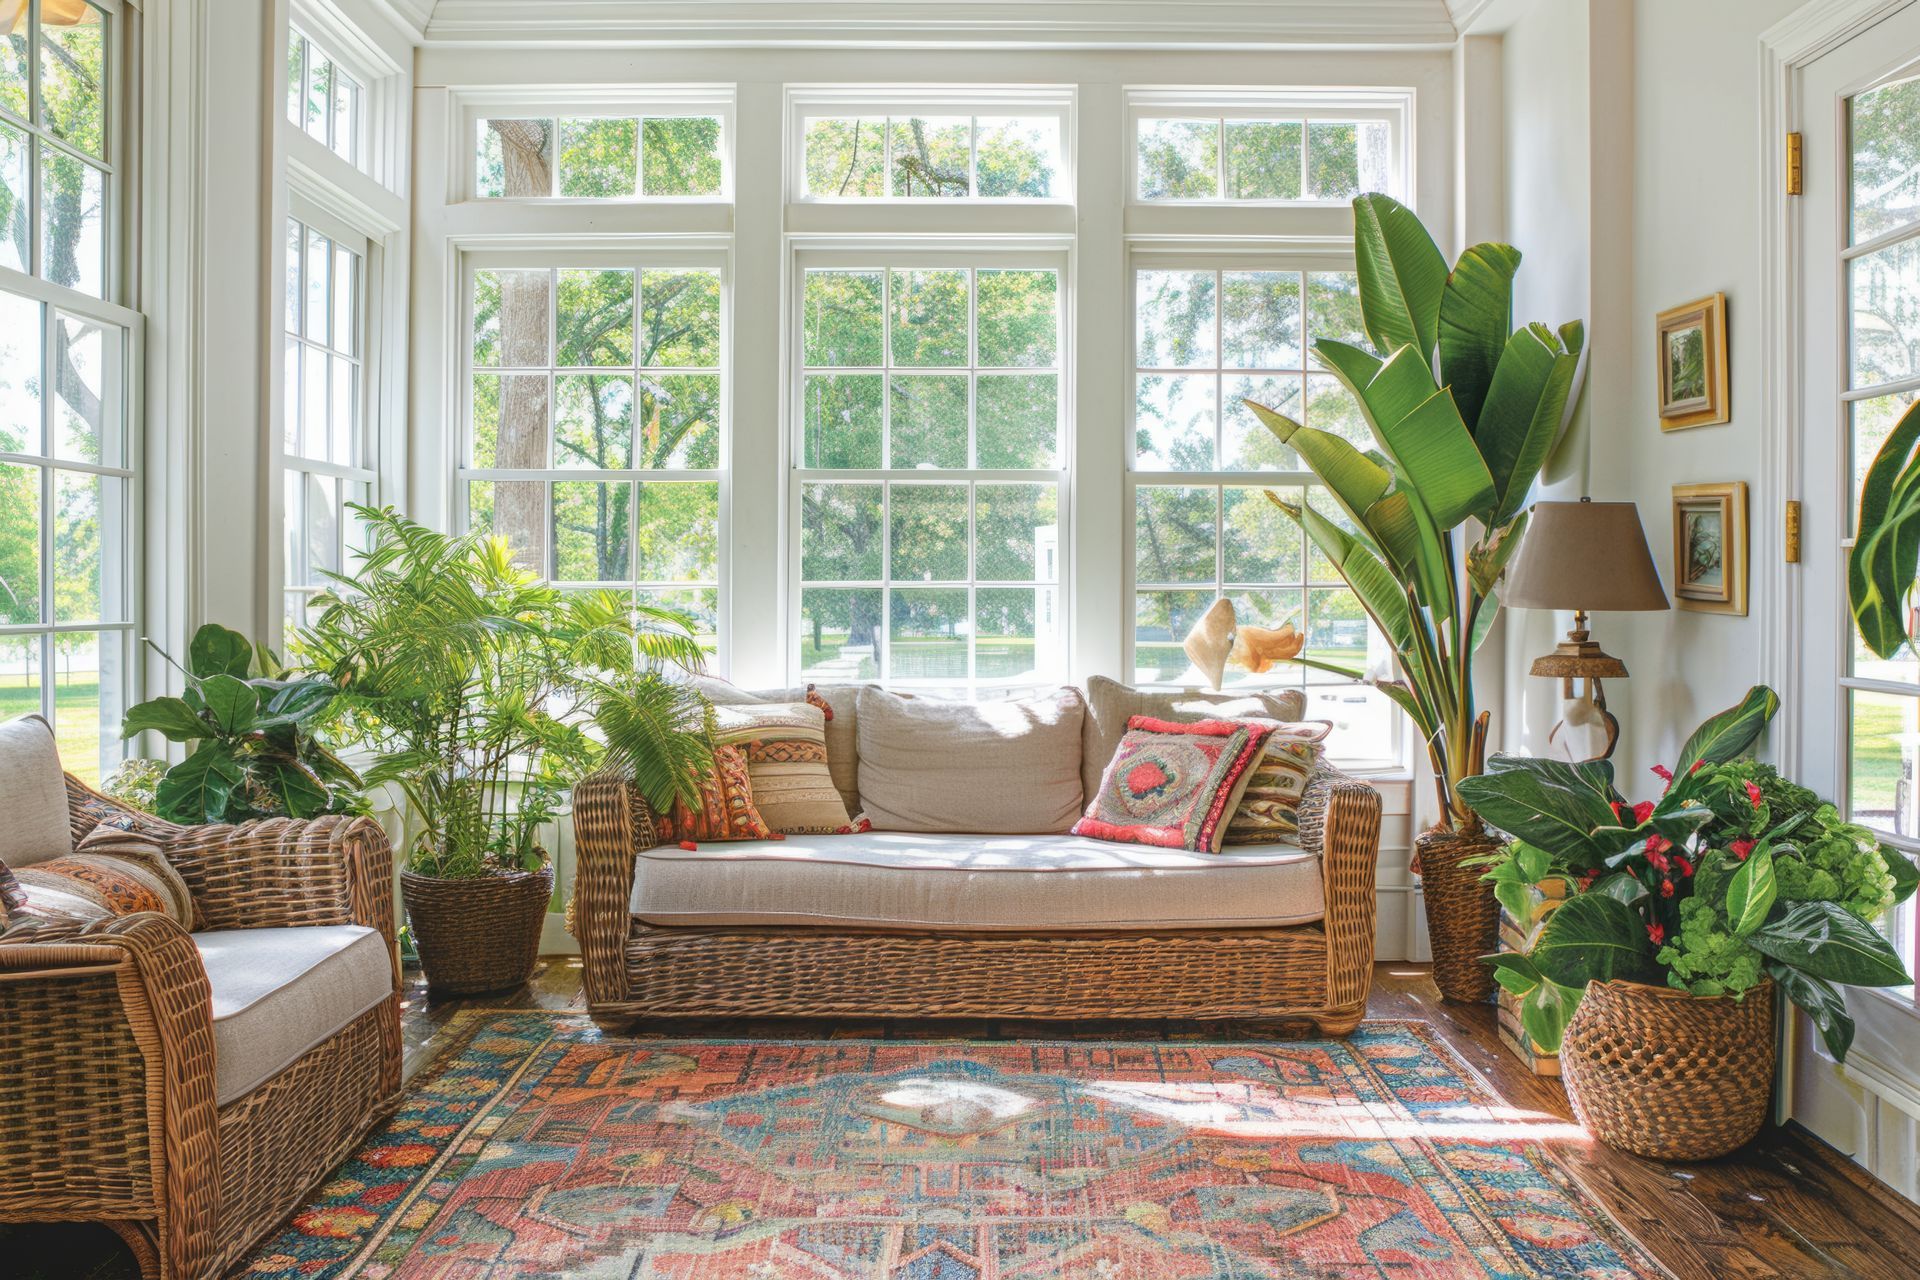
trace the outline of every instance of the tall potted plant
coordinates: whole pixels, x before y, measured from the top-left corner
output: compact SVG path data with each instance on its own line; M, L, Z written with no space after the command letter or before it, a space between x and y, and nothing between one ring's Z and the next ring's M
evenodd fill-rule
M1450 1000L1488 999L1493 985L1480 958L1497 939L1498 908L1474 863L1498 847L1460 786L1485 768L1487 717L1474 702L1474 654L1497 616L1499 577L1521 544L1530 489L1562 431L1584 344L1582 324L1511 326L1512 285L1521 254L1506 244L1483 243L1467 249L1451 269L1414 213L1385 195L1364 194L1354 200L1356 262L1363 324L1374 351L1327 338L1315 342L1315 353L1356 398L1379 448L1368 451L1249 400L1249 409L1317 475L1347 518L1346 526L1308 507L1273 499L1331 562L1398 655L1400 674L1371 681L1412 719L1425 746L1438 792L1439 820L1416 840L1437 985ZM1363 672L1305 657L1303 662L1359 681Z
M368 784L393 784L405 798L407 868L400 877L403 899L430 989L452 995L517 986L531 974L552 889L552 872L538 830L561 812L572 784L598 763L604 750L586 730L590 702L603 690L652 683L663 666L699 667L703 655L682 615L636 604L616 592L562 592L518 566L505 540L477 533L454 536L431 531L391 511L354 506L368 531L368 544L353 575L332 575L335 586L318 599L319 615L296 639L301 658L337 685L342 728L376 757L363 771ZM697 722L667 732L699 734Z

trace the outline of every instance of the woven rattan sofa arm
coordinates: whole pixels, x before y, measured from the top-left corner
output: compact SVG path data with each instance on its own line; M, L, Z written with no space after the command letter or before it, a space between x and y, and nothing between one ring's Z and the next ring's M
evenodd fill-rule
M582 780L574 789L573 808L576 859L575 898L575 934L582 950L584 983L590 1007L619 1003L629 999L630 985L625 949L632 927L630 908L637 853L655 844L652 813L624 771L608 769Z
M1323 764L1316 771L1301 804L1301 845L1321 856L1325 905L1324 925L1328 942L1328 1004L1333 1007L1363 1009L1371 985L1376 925L1376 869L1381 833L1382 800L1379 792L1367 783Z
M216 1129L215 1058L209 986L196 949L186 932L165 916L145 913L85 924L18 920L0 936L0 1118L0 1219L157 1221L168 1276L200 1277L212 1262L220 1210L220 1155Z

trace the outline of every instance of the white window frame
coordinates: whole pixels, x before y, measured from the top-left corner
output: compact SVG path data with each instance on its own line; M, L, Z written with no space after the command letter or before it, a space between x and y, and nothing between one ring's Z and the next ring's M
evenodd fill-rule
M458 93L452 117L455 133L451 151L455 164L454 202L472 202L492 210L531 206L593 207L610 205L689 206L730 206L734 198L735 102L731 86L662 85L572 93L559 88ZM558 122L561 118L632 117L642 118L711 117L720 119L719 157L721 165L721 189L714 194L672 195L637 194L617 197L572 197L559 195ZM489 196L478 193L479 124L487 118L548 119L554 123L553 189L545 196ZM635 163L644 165L638 150Z
M305 131L305 111L311 95L315 56L325 59L339 73L344 74L357 98L351 120L352 134L343 153L335 135L339 117L332 98L339 92L339 85L330 87L325 145L349 164L362 168L371 152L369 119L370 95L367 86L345 61L334 53L329 43L304 30L301 22L297 19L290 24L289 47L295 38L303 41L301 78L297 101L301 118L296 121L292 116L296 103L290 97L286 104L288 121Z

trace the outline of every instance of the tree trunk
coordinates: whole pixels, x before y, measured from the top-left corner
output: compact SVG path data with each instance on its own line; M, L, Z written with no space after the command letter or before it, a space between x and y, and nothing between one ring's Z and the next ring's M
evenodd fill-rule
M544 368L549 364L550 322L549 274L544 271L510 271L501 273L500 339L503 365L508 368ZM499 468L546 469L549 465L549 379L544 375L509 375L502 377L496 463ZM494 530L513 546L516 560L534 573L547 573L549 539L546 483L537 481L499 481L494 488ZM491 120L489 126L501 140L506 196L542 196L550 194L553 180L545 122Z

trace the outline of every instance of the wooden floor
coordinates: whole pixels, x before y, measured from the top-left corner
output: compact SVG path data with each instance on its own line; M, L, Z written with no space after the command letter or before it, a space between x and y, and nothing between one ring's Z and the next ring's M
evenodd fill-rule
M1803 1129L1771 1129L1746 1148L1725 1159L1694 1165L1665 1165L1585 1142L1551 1142L1584 1192L1609 1212L1680 1280L1762 1280L1775 1277L1831 1277L1852 1280L1920 1280L1920 1211ZM1424 1020L1511 1106L1570 1119L1559 1084L1530 1075L1498 1042L1491 1006L1455 1006L1440 1001L1424 967L1392 964L1378 966L1369 1017ZM1127 1023L1058 1025L1015 1021L933 1023L710 1021L646 1027L640 1034L655 1036L725 1035L770 1038L961 1036L970 1037L1265 1038L1259 1026ZM579 1009L583 1001L577 960L546 960L530 986L510 997L428 1002L415 974L404 1003L405 1071L410 1077L433 1058L454 1015L466 1009L501 1007ZM25 1229L0 1235L0 1272L30 1280L114 1280L134 1274L107 1233Z

